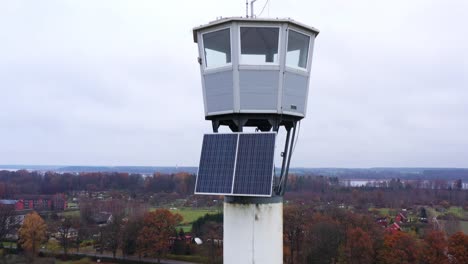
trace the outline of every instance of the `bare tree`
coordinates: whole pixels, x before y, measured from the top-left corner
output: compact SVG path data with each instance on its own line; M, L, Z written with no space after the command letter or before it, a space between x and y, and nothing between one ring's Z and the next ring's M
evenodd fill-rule
M72 217L65 217L59 224L58 222L57 231L58 237L57 237L61 246L62 246L65 257L68 253L68 250L70 246L72 238L71 229L72 231L73 222L71 218Z
M20 225L20 217L17 216L14 205L6 204L1 204L0 202L0 240L4 241L10 233L10 235L16 234L16 232Z
M116 255L118 249L121 244L122 231L123 223L123 218L124 218L122 214L117 214L119 215L112 215L112 219L102 230L104 238L104 243L108 249L112 251L114 259Z

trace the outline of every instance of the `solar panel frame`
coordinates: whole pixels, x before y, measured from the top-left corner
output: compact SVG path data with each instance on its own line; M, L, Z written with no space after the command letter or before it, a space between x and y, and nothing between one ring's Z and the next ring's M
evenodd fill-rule
M214 195L239 196L266 197L271 197L273 192L274 170L274 153L276 142L276 132L248 133L236 132L234 133L217 133L205 134L202 149L198 171L195 186L195 194ZM209 187L216 187L207 191L206 186L200 186L200 167L202 170L202 178L204 167L202 164L205 144L206 140L210 137L223 137L223 135L230 135L230 137L235 136L236 140L235 156L233 162L229 163L233 166L231 181L231 187L229 192L227 192L227 188L221 190L215 188L218 186L212 185ZM266 157L268 165L271 161L271 174L269 173L269 169L267 170L264 163L264 172L267 171L263 177L268 177L268 183L263 185L263 190L260 194L253 191L248 192L238 191L240 189L236 187L236 179L240 175L236 175L236 171L240 168L238 165L239 160L247 159L244 157L239 157L239 142L243 140L244 137L249 137L249 135L256 135L252 137L254 141L259 139L266 138L270 141L268 146L268 150L263 149L263 152L267 151L270 157ZM252 175L244 175L241 181L237 185L238 187L246 184L245 177L250 180L247 184L252 184ZM260 151L251 148L251 152ZM263 137L259 135L266 135ZM253 145L247 145L248 147ZM265 188L266 185L269 188Z
M237 154L238 135L234 134L205 134L203 139L202 148L200 159L200 163L196 179L195 190L195 194L202 194L223 195L226 193L232 192L232 184L236 158ZM206 161L208 164L204 165L202 164ZM198 184L201 180L204 184ZM222 149L219 145L223 145Z
M236 167L233 184L232 194L242 196L265 196L269 197L272 195L274 170L274 154L276 137L276 133L256 133L252 134L246 133L239 134Z

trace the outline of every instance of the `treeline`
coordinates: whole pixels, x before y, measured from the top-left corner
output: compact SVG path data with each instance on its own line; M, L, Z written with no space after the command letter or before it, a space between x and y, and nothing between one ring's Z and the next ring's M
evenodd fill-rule
M92 192L97 191L120 190L124 190L135 193L148 192L159 193L157 192L176 193L183 195L193 194L195 182L195 175L186 173L168 174L164 174L156 173L151 176L144 177L140 174L134 174L111 172L101 172L79 173L79 174L48 172L41 174L35 171L30 172L25 170L9 171L0 171L0 198L11 198L18 194L46 194L65 193L77 191L88 191Z
M426 188L415 181L411 184L404 184L398 179L392 179L385 184L378 187L369 186L359 187L348 187L340 185L338 178L334 177L314 176L299 176L291 175L288 179L288 192L286 192L286 198L291 200L302 201L330 202L341 203L354 206L358 209L366 209L370 206L376 207L405 208L411 207L416 204L426 205L446 203L456 206L468 206L468 191L458 188L453 188L447 184L445 180L434 180L435 184L439 188Z
M296 263L358 263L362 264L371 263L435 263L467 263L468 236L459 231L448 238L442 231L432 229L433 225L426 225L426 229L419 235L415 232L387 231L377 224L371 216L331 207L321 210L316 210L303 205L285 206L284 215L284 262L289 264Z
M342 186L338 177L311 176L301 176L291 175L288 179L287 192L287 198L308 199L342 203L351 203L361 208L370 205L381 207L397 207L404 208L416 204L438 204L447 201L450 205L467 206L468 192L461 189L461 180L455 181L456 185L451 185L445 180L422 181L418 180L403 182L396 178L388 181L380 182L365 187L353 188ZM144 177L140 174L133 174L113 172L90 172L77 174L49 172L42 174L35 171L17 170L19 171L0 171L0 199L14 198L17 194L44 194L67 193L81 191L94 192L98 191L121 190L131 194L160 193L177 194L183 197L193 194L196 176L188 173L166 174L156 173L150 176ZM433 188L427 188L428 181Z

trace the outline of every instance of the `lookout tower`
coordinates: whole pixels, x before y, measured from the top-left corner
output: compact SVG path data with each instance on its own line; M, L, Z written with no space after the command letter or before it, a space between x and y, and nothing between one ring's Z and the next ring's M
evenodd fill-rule
M205 118L213 122L213 130L217 132L219 125L227 125L234 131L242 132L244 126L258 127L262 131L277 130L280 125L292 126L292 122L297 121L305 117L306 112L313 47L315 38L320 31L290 19L223 18L197 28L193 30L194 41L198 43L201 74L205 112Z
M198 46L205 115L205 119L211 121L214 133L204 135L199 168L196 183L195 194L224 195L224 263L283 263L283 215L282 198L285 190L297 124L306 115L313 47L318 30L290 19L263 19L253 18L223 18L193 29L193 37ZM277 142L276 138L282 126L286 132L286 140L281 155L282 161L279 176L275 180L275 171L274 160ZM219 126L228 126L233 133L218 133ZM258 133L244 133L244 127L255 127Z

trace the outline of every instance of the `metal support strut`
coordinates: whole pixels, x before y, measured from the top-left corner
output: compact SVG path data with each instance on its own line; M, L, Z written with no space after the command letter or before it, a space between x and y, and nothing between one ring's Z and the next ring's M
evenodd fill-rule
M292 126L293 131L292 132L292 137L290 136L291 128L291 127L286 127L287 133L285 145L285 150L283 153L283 157L282 166L281 170L279 183L276 189L276 194L280 196L283 196L286 190L287 181L288 177L290 161L291 161L292 151L294 146L294 142L296 130L297 122L294 122L293 126Z

